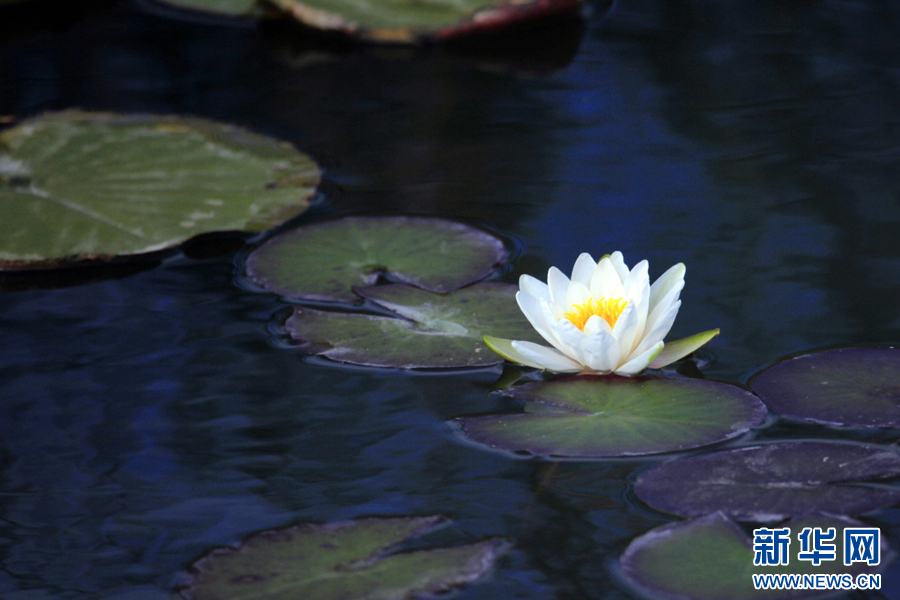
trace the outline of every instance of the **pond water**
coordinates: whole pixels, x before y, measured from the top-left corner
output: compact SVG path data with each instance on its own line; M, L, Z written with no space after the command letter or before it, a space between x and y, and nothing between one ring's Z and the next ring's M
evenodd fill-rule
M583 24L563 23L512 48L453 51L322 47L308 43L289 27L178 20L145 4L121 2L43 24L38 11L0 12L0 117L69 108L196 115L238 124L292 142L315 157L326 170L318 203L300 222L340 214L420 214L453 218L490 228L521 250L503 281L527 272L543 279L551 264L568 270L580 252L623 251L628 262L649 258L652 279L679 260L687 265L686 288L671 339L720 326L722 334L697 355L705 377L741 384L772 361L789 354L835 346L900 342L900 6L896 2L623 0L609 10L597 3ZM365 515L444 514L453 521L426 541L448 545L501 535L516 544L487 580L455 593L465 599L636 598L615 575L615 560L633 536L675 519L644 506L629 490L635 473L660 459L554 463L511 458L462 443L445 423L450 417L514 409L516 403L489 393L501 369L421 374L347 367L307 357L286 343L283 325L291 310L279 297L250 289L241 281L246 249L209 258L171 257L155 268L122 278L66 287L0 291L0 596L7 600L50 598L169 599L187 564L208 549L234 543L253 531L305 521L335 521ZM861 432L778 423L742 439L809 436L894 442L894 431ZM887 568L881 590L851 597L900 599L900 566ZM889 508L870 517L899 546L900 510Z

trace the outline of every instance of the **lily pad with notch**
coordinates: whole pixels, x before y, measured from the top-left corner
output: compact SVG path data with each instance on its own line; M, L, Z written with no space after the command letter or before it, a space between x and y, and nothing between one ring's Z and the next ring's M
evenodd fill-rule
M789 564L778 566L754 566L754 554L750 540L740 527L722 513L714 513L694 520L669 524L652 530L632 541L620 558L621 572L627 581L645 595L666 600L751 600L762 599L777 600L833 594L834 590L755 590L752 574L811 574L816 575L847 574L855 578L858 574L878 572L888 560L888 547L883 538L879 550L881 566L869 566L864 563L843 564L843 529L867 526L848 517L817 514L808 515L780 524L790 528L792 542L789 547ZM819 567L797 557L800 547L797 536L805 527L835 528L835 561L822 561Z
M348 217L304 226L279 234L249 255L246 268L249 277L267 290L285 296L309 300L339 302L356 302L360 297L352 291L355 286L371 286L382 276L434 292L444 293L483 279L507 258L508 254L501 240L485 232L457 222L433 218L409 217Z
M649 376L631 378L581 375L525 385L499 392L525 402L525 413L464 417L455 421L470 440L494 449L547 457L595 458L653 454L695 448L735 437L764 422L767 414L765 407L755 396L738 387L704 380Z
M464 546L397 552L399 546L434 529L444 519L436 516L423 517L373 518L329 524L303 524L285 529L265 531L251 536L236 547L215 550L191 565L188 582L179 592L191 600L231 599L278 600L290 598L315 598L319 600L362 600L367 599L400 600L411 597L424 598L474 581L486 573L508 548L508 542L495 538Z
M270 0L271 3L307 27L373 42L413 44L429 41L454 39L548 18L576 13L583 4L582 0L397 0Z
M0 269L37 269L141 255L177 246L197 235L228 231L261 231L304 212L320 178L317 164L289 144L228 125L193 118L66 111L28 120L0 134Z
M503 359L485 346L482 339L486 331L514 333L537 342L536 334L515 303L516 286L498 283L481 283L444 294L435 294L409 285L393 284L355 289L361 296L397 314L400 318L355 313L318 311L296 305L294 315L287 320L286 327L292 337L306 346L308 350L334 360L369 366L400 368L435 368L488 366L500 363Z
M875 445L819 441L790 441L726 450L678 459L661 464L639 475L634 485L634 491L640 499L658 510L686 517L696 517L720 510L734 520L760 522L775 521L816 511L853 516L900 503L900 487L853 485L862 482L900 476L900 454L893 450Z
M855 347L808 354L782 361L760 373L752 383L752 388L772 410L786 417L821 424L869 428L888 427L900 427L900 347Z

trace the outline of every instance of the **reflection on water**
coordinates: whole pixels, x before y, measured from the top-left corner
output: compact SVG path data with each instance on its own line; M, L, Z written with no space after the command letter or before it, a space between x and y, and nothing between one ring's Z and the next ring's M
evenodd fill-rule
M486 223L525 247L509 277L526 272L542 277L550 265L571 265L579 252L622 250L630 263L648 257L653 278L674 261L688 265L687 284L673 337L719 326L724 332L703 352L706 376L738 382L780 355L828 345L900 341L899 131L900 38L896 36L899 6L858 2L703 2L634 0L589 18L577 53L539 54L524 63L429 49L423 53L313 47L316 58L275 31L170 21L121 4L61 28L35 29L0 40L0 116L67 108L188 113L244 125L294 142L326 165L324 200L308 218L347 213L440 215ZM0 291L0 593L4 598L167 597L183 566L207 548L235 542L251 531L303 520L326 521L375 514L446 514L454 524L439 533L440 543L462 543L489 536L511 537L517 546L488 581L460 592L463 598L632 598L608 566L634 535L669 520L630 498L627 485L635 470L658 459L553 465L497 456L460 443L444 422L454 416L516 408L507 400L488 394L499 368L462 375L416 375L331 367L282 347L272 335L286 311L277 298L233 285L241 267L228 255L203 259L171 258L154 269L114 280L54 290ZM760 435L848 437L848 432L780 424ZM879 512L872 521L900 540L900 511ZM900 571L895 565L884 576L885 597L898 600ZM873 442L894 439L873 431Z

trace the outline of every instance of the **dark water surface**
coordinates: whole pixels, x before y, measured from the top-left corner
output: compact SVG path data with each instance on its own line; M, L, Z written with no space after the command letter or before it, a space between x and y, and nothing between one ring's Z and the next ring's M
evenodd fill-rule
M585 23L529 39L526 59L432 50L422 52L314 47L284 28L176 21L126 1L44 27L29 16L0 17L0 117L69 108L191 114L240 124L294 142L326 167L321 202L304 220L336 214L416 213L456 218L493 228L523 250L505 279L526 272L543 278L551 264L569 270L579 252L623 251L629 263L649 258L652 278L679 260L688 266L682 309L671 338L721 326L722 333L699 357L705 376L741 384L769 362L787 354L837 345L900 343L900 3L885 1L622 1L606 14L599 5ZM634 598L614 574L614 561L633 536L673 519L643 506L628 490L634 471L659 459L557 464L515 459L461 444L444 422L452 416L515 408L509 401L487 394L500 369L426 375L340 367L286 348L280 330L289 312L281 299L240 286L243 252L205 259L174 257L153 269L120 279L49 290L0 291L0 596L5 600L56 598L169 598L184 566L206 549L236 542L251 531L303 521L332 521L364 515L445 514L454 522L430 540L451 545L501 535L516 544L490 578L456 595L466 599ZM888 442L897 436L777 423L757 437L825 436ZM900 600L900 566L885 571L882 591L846 597ZM871 517L900 547L900 511L892 508Z

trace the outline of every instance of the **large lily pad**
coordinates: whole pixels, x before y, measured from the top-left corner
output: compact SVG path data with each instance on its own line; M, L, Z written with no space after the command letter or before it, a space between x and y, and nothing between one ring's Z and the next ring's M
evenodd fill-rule
M414 43L430 39L450 39L546 17L576 12L582 4L581 0L340 0L270 0L273 4L307 26L327 31L336 32L371 41L394 43Z
M295 340L305 343L309 350L335 360L370 366L405 368L433 368L486 366L501 363L502 358L487 348L482 340L486 331L515 333L521 339L536 340L536 334L515 303L516 286L497 283L485 283L467 287L444 295L431 293L408 285L396 284L356 289L363 297L404 317L396 318L360 314L317 311L298 306L285 326Z
M635 483L634 490L640 499L659 510L683 516L696 517L720 510L737 521L774 521L815 511L847 515L856 515L900 503L900 488L847 485L852 483L900 475L900 453L874 445L817 441L797 441L746 447L679 459L659 465L641 474Z
M447 292L482 279L507 258L507 251L500 240L484 232L462 224L440 219L408 217L349 217L296 228L273 238L251 254L247 261L247 274L256 282L268 290L286 296L311 300L353 302L360 299L353 291L354 286L373 285L382 275L435 292Z
M752 388L772 410L787 417L817 423L871 428L900 426L900 349L891 347L858 347L809 354L783 361L763 371L752 384Z
M228 125L197 119L156 116L131 116L70 111L26 121L0 134L0 267L8 269L52 266L82 260L141 254L175 246L196 235L218 231L260 231L304 211L320 177L316 163L290 145Z
M250 537L236 548L216 550L192 565L189 582L181 591L186 597L196 600L230 599L279 600L306 598L320 600L349 600L360 599L401 600L413 597L425 597L475 580L487 572L506 548L505 541L494 539L464 546L398 553L391 553L397 546L434 528L441 517L416 517L412 518L373 518L325 525L305 524L286 529L263 532Z
M457 420L464 434L472 440L496 449L547 456L592 458L652 454L698 447L734 437L764 422L767 410L755 396L737 387L703 380L670 378L658 376L634 378L575 376L521 386L502 393L526 402L526 414L511 414L461 418Z
M652 530L634 540L623 553L620 562L623 574L629 582L647 595L672 600L747 600L764 599L775 600L824 594L820 591L778 590L755 590L753 584L752 574L848 574L871 573L881 569L859 563L843 566L843 530L847 527L866 527L861 523L847 517L811 515L784 523L791 529L789 564L778 566L755 566L751 541L737 525L721 513L715 513L695 520L670 524ZM836 560L822 562L818 567L797 558L800 546L796 535L806 527L836 528ZM882 557L887 556L887 545L883 542L880 551Z

